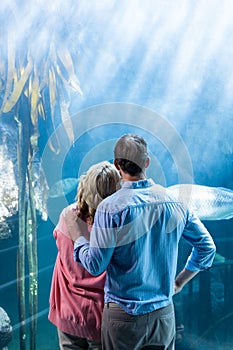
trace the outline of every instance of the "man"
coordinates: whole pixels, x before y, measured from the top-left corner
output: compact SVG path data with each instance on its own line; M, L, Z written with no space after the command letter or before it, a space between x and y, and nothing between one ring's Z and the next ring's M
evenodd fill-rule
M92 275L99 275L106 269L105 298L105 304L103 312L102 333L102 345L104 350L123 350L156 349L173 350L175 342L175 319L172 298L174 294L180 291L187 282L195 276L198 272L211 266L216 250L215 245L210 235L199 219L179 202L174 200L166 194L166 190L161 186L154 184L152 180L146 179L146 169L149 165L149 160L146 143L142 137L132 134L123 135L117 142L114 151L114 163L121 175L123 184L121 189L101 202L97 209L89 243L79 232L80 237L75 240L74 253L76 261L80 262ZM183 270L175 278L177 265L178 245L182 236L192 245L192 251Z

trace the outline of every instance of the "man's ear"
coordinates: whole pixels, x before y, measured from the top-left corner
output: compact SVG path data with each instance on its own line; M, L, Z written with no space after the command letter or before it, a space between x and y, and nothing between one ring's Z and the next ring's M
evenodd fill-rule
M150 158L149 157L146 159L145 168L149 168L148 167L150 163Z
M114 160L114 164L117 170L120 170L120 167L116 161L117 160Z

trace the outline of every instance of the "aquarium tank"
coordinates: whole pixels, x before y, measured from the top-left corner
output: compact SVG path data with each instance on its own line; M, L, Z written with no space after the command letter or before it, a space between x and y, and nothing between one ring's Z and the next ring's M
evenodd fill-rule
M62 209L74 201L80 176L92 165L103 160L113 161L113 150L116 139L127 132L141 134L147 140L151 161L147 175L157 183L169 188L176 185L192 185L196 210L215 241L217 252L212 267L198 274L174 299L176 315L176 350L233 350L233 344L233 194L233 95L233 45L232 2L227 0L186 1L118 0L87 1L2 0L0 6L0 256L0 349L17 350L53 350L59 348L56 327L48 321L50 285L57 252L53 231ZM180 241L178 269L182 268L191 248L184 241Z

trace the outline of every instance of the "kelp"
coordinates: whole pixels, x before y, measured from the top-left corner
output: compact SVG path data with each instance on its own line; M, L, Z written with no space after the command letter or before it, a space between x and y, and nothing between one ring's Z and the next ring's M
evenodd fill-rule
M79 81L75 72L74 62L72 56L67 47L59 45L57 50L52 39L43 55L40 59L34 57L29 49L27 55L16 50L14 34L7 33L8 37L7 55L7 64L1 64L2 86L4 94L0 110L1 115L11 112L17 105L22 94L26 96L28 104L30 108L30 120L36 131L38 130L38 117L40 116L45 121L50 119L55 134L56 132L56 125L55 120L60 115L61 121L64 122L64 128L71 143L73 143L72 123L69 112L70 100L64 98L65 95L69 96L70 91L74 91L82 95ZM55 145L51 143L51 149L56 153L60 153L60 145L58 139ZM44 90L49 89L49 97L45 98Z
M82 95L79 82L75 71L74 58L70 51L69 40L59 40L56 31L56 26L52 27L51 34L45 25L50 22L48 11L39 7L40 15L36 22L28 23L25 31L19 30L19 34L15 29L24 19L24 10L28 11L28 3L20 2L13 0L8 8L0 9L1 18L0 47L1 58L0 67L0 90L3 97L0 107L0 118L11 112L17 121L18 129L18 171L19 175L18 188L19 243L17 261L17 283L20 326L20 349L25 350L27 346L27 331L25 322L27 310L25 283L25 270L28 266L29 274L28 306L30 317L30 349L36 350L36 317L38 306L38 276L36 215L32 163L33 155L38 153L39 119L45 124L45 129L49 136L53 133L53 137L48 138L48 142L52 151L57 155L61 148L60 141L55 132L60 118L71 144L75 141L72 122L69 111L70 103L70 90ZM43 39L46 31L50 33L47 42ZM51 23L56 24L52 14ZM59 28L59 34L65 31ZM37 40L42 46L38 48ZM66 28L67 23L63 22Z
M70 141L72 144L74 141L74 135L72 123L69 117L69 102L66 100L63 92L61 92L60 95L60 101L61 117L65 130Z
M18 125L18 162L19 184L18 212L19 222L19 241L18 245L17 266L17 278L18 304L19 311L20 329L20 350L26 350L26 334L27 334L25 321L26 317L25 275L25 260L26 238L26 177L26 173L28 158L27 159L29 145L27 141L28 139L27 134L28 130L24 124L24 120L20 118L25 114L21 113L17 114L16 118ZM21 103L21 108L23 107Z
M67 60L62 63L66 63L66 67L71 69L67 79L65 79L58 64L55 65L51 64L47 72L47 77L43 76L43 81L40 81L40 77L38 73L38 67L34 66L31 56L27 61L25 67L18 67L16 70L16 66L12 61L12 57L15 56L11 54L11 61L8 66L7 77L5 85L5 91L3 100L0 111L1 114L10 112L17 104L21 95L23 94L27 97L30 108L30 119L36 130L37 130L38 120L38 116L41 116L45 121L48 117L48 112L51 119L53 128L55 132L56 127L55 118L57 119L57 112L55 116L55 110L60 112L61 121L64 122L64 127L71 144L73 141L72 124L69 112L69 100L64 98L65 94L69 94L69 89L73 89L77 92L81 94L81 91L78 80L75 76L74 71L73 64L71 64L71 56L65 56ZM56 153L60 153L59 141L56 146L51 144L51 149ZM43 91L47 86L49 90L49 106L47 98L45 100ZM47 105L47 114L45 111L44 105Z
M2 112L5 113L11 111L18 101L23 92L23 90L31 72L32 68L32 62L30 58L25 68L21 69L20 68L21 74L21 75L18 81L15 83L14 88L11 94L4 104L2 106Z
M39 83L39 79L37 69L35 66L34 69L33 74L31 78L31 83L29 86L30 106L31 104L30 114L31 120L33 125L36 126L38 123L38 116L39 112L38 109L38 105L40 98Z
M71 55L67 48L64 47L64 48L58 50L58 56L65 69L65 70L68 75L67 83L70 84L70 85L74 90L82 95L82 91L81 91L79 82L75 73L73 62Z
M31 322L30 323L30 350L36 350L36 336L37 320L36 316L38 311L38 258L36 253L37 251L37 238L36 221L37 223L36 214L35 201L34 197L33 178L32 158L30 155L27 171L28 185L28 193L27 216L26 232L27 242L27 254L28 258L29 280L29 314Z
M7 33L7 64L4 65L1 73L5 78L5 86L3 86L4 92L4 96L2 104L2 107L7 103L7 98L10 96L12 89L14 81L15 71L15 42L14 35L12 34ZM1 107L1 112L2 110L2 108Z

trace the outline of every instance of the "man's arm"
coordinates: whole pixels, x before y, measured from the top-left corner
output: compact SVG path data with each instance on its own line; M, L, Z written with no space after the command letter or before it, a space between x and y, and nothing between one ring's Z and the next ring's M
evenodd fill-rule
M175 294L179 293L188 282L197 275L199 271L191 271L184 268L177 276L175 280L175 283L174 288Z
M95 276L99 275L106 270L111 259L116 245L116 239L114 226L113 220L111 215L108 211L101 209L101 203L96 211L95 216L94 223L90 235L90 243L84 238L86 237L81 236L75 240L74 247L74 255L75 261L81 263L84 268L91 274Z
M186 226L182 236L191 244L192 248L193 247L190 255L187 260L184 268L177 276L175 280L174 287L175 294L181 291L183 287L201 271L207 269L212 265L216 251L216 247L214 242L210 234L200 220L196 216L191 213L187 213L189 214Z
M99 275L105 271L113 254L114 248L102 248L94 247L90 245L89 241L86 240L85 237L81 236L75 241L74 246L74 260L81 264L90 274L94 276L98 276Z
M212 237L206 228L196 215L189 213L188 220L185 228L182 235L185 240L189 242L192 247L191 255L189 256L185 265L185 269L189 271L201 271L211 267L215 256L216 251L216 247Z

